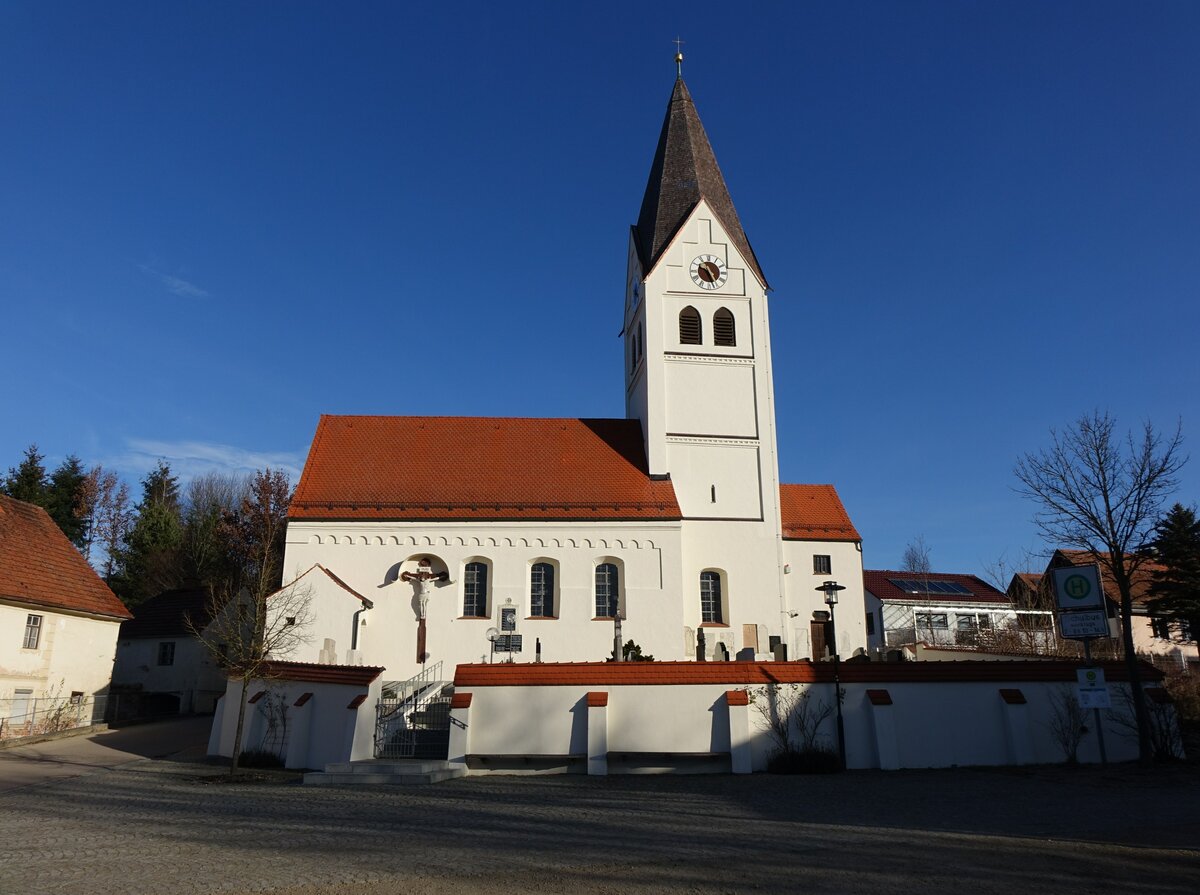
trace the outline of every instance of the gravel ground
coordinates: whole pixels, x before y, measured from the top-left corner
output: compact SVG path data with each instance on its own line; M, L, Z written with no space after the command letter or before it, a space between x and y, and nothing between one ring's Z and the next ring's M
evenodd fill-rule
M1194 766L1145 771L1130 767L864 772L835 776L474 777L427 787L385 789L309 788L276 780L231 784L213 782L213 767L171 761L142 761L0 793L0 893L275 893L279 895L346 895L500 893L884 892L917 886L920 892L1195 893L1200 872L1200 779Z

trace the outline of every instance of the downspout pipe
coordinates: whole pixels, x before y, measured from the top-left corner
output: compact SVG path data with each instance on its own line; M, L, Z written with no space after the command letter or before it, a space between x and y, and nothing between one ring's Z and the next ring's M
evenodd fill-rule
M353 613L351 650L357 650L360 624L360 617L363 612L368 610L373 609L373 602L363 597L363 605Z

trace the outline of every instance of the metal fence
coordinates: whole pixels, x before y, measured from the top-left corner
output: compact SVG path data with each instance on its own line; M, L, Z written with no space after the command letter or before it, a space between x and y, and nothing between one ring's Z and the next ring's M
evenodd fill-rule
M94 697L34 697L30 695L0 700L0 740L5 740L56 733L103 722L107 707L107 697L102 695Z

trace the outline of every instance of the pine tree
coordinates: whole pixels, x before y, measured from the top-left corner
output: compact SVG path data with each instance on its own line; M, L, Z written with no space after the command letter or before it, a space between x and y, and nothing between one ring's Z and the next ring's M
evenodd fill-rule
M87 476L81 461L76 455L70 455L50 474L44 506L51 517L77 548L83 549L87 541L87 519L85 515L85 496L84 492Z
M3 484L3 492L12 498L41 506L45 505L47 496L48 480L44 464L44 456L39 451L36 444L31 444L25 451L24 459L17 467L9 469L8 475Z
M119 570L113 577L111 585L128 606L134 606L163 591L180 586L182 579L180 557L183 529L180 508L178 481L165 461L159 459L157 467L143 480L143 498L137 509L137 518L127 536L119 558Z
M1180 624L1180 629L1187 633L1182 639L1200 640L1200 521L1193 510L1176 503L1157 525L1154 546L1155 560L1165 568L1153 572L1150 593L1152 599L1147 607L1155 617L1172 619Z

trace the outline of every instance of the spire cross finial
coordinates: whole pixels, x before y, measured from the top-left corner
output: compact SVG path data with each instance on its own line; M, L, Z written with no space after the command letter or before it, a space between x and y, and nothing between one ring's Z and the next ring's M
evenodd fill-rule
M685 42L678 37L674 41L676 47L676 52L675 59L677 66L677 76L681 78L682 74L681 68L682 68L683 55L681 51L681 46Z

